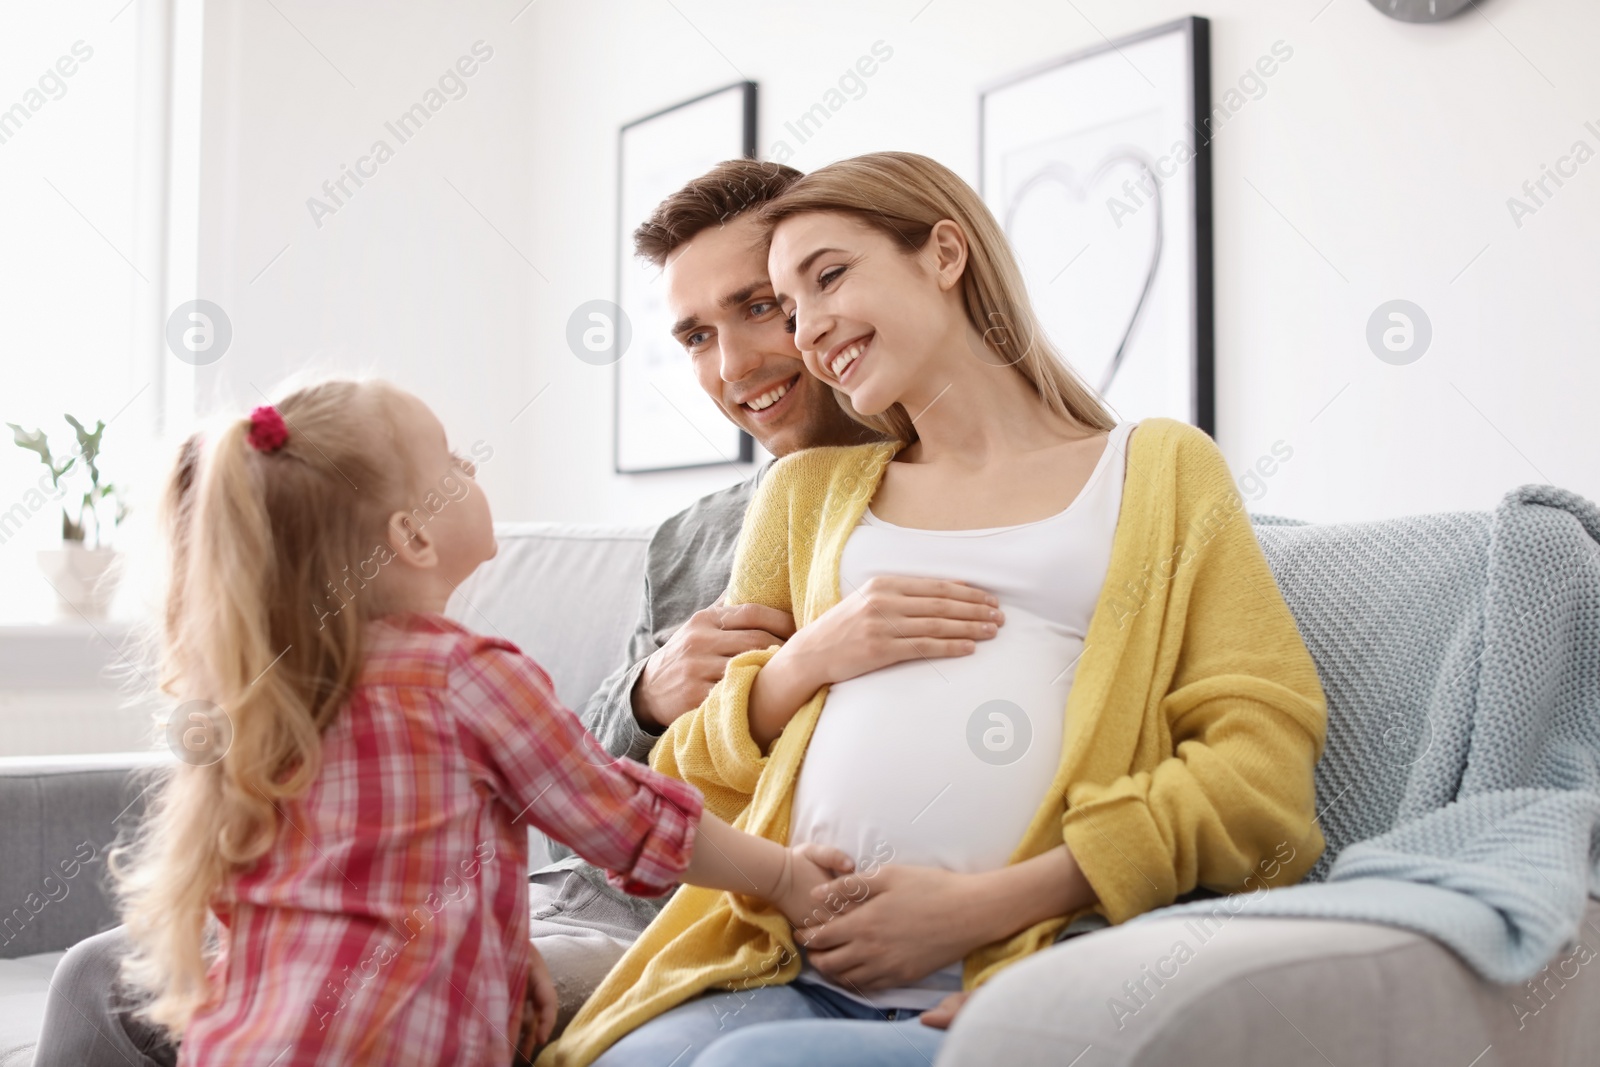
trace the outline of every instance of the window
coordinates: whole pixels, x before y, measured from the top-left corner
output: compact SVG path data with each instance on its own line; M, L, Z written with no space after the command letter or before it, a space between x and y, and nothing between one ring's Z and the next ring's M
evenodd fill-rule
M45 430L54 453L72 455L77 442L62 413L71 413L90 427L105 419L103 478L131 489L135 505L149 507L160 487L148 483L164 408L183 396L188 381L165 353L162 335L173 265L194 259L172 250L192 249L198 110L199 0L116 0L88 5L26 0L0 8L0 195L6 206L0 218L0 421ZM37 457L13 446L11 429L0 426L0 623L48 620L55 612L55 594L36 569L35 552L59 545L63 500L44 499L51 479ZM168 213L172 195L185 196L188 212ZM177 129L187 150L174 153Z

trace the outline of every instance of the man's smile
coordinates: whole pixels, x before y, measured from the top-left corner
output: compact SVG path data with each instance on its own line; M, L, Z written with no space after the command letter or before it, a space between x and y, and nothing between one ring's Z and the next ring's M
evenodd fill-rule
M791 405L785 402L795 390L802 375L798 373L790 378L771 387L737 402L739 406L752 417L758 420L765 421L776 418Z

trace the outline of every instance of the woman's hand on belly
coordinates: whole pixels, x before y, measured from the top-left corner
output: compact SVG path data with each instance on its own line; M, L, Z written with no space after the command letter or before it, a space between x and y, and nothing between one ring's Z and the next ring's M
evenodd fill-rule
M982 915L989 909L979 894L978 877L931 867L885 864L870 877L849 874L819 889L815 896L828 918L817 926L796 931L797 942L807 949L809 962L829 980L864 991L909 984L964 958L971 950L994 940ZM863 900L862 881L871 892Z
M758 673L750 693L749 719L752 738L764 754L795 713L823 686L852 679L914 658L932 659L971 655L978 641L992 639L1005 621L996 597L982 589L958 581L881 574L864 583L815 620L799 629Z
M922 866L884 864L870 875L844 874L812 891L830 917L815 930L796 930L796 941L807 949L810 963L829 978L841 984L852 983L863 991L911 983L961 959L978 947L1007 938L1041 921L1067 915L1094 903L1097 897L1065 843L1026 860L993 870L969 874Z
M820 685L841 682L914 658L939 658L966 655L975 650L976 642L994 637L1004 620L997 596L961 581L898 575L878 575L846 593L842 600L794 635L791 654L812 660Z

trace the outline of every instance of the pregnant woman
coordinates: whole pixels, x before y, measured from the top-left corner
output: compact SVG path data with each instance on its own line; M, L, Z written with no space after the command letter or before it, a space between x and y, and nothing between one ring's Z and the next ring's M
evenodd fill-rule
M1120 922L1194 892L1220 892L1300 879L1324 847L1314 816L1313 769L1323 744L1327 712L1314 666L1251 530L1224 460L1206 434L1169 418L1117 423L1042 337L1005 238L975 193L946 168L922 156L884 152L837 163L804 177L770 205L770 274L810 371L833 388L850 415L894 438L888 443L807 450L775 464L749 510L735 561L729 603L756 602L794 613L798 638L736 657L702 706L673 724L653 752L653 766L699 786L709 809L777 842L834 844L856 858L856 869L820 891L815 921L799 931L756 898L683 886L539 1064L612 1066L929 1065L961 996L1010 963L1082 930ZM987 615L983 637L948 655L863 665L859 642L797 639L825 612L857 600L891 627L910 625L909 606L873 579L891 573L939 579Z

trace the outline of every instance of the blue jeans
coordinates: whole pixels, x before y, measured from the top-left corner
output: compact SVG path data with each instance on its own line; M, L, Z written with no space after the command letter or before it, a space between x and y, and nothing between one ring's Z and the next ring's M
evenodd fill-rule
M655 1018L621 1039L596 1061L592 1067L765 1067L932 1067L945 1032L920 1024L918 1011L903 1009L877 1010L819 985L798 981L787 984L736 992L705 993Z

